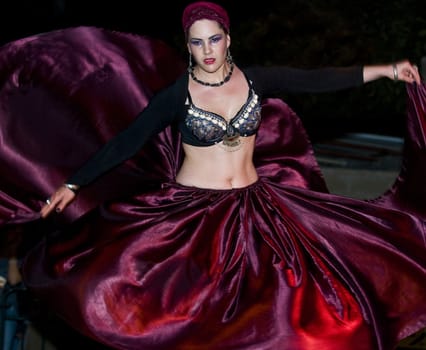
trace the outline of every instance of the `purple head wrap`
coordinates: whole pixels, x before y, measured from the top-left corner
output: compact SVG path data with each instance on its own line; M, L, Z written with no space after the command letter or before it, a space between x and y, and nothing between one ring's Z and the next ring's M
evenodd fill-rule
M222 25L226 32L229 33L230 23L229 17L227 11L219 5L215 3L206 1L199 1L190 4L185 8L182 17L182 26L185 33L187 33L188 30L193 23L198 20L205 19L213 20L217 22Z

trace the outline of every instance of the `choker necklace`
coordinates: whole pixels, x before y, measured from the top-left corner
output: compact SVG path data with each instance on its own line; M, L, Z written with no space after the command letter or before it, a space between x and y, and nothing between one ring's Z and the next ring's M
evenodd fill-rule
M234 64L233 61L230 65L230 70L226 77L221 81L216 83L211 83L202 81L197 78L196 77L194 73L194 67L192 66L188 68L188 70L190 74L192 79L196 82L202 85L212 87L217 87L221 86L230 80L231 77L233 73L234 68Z

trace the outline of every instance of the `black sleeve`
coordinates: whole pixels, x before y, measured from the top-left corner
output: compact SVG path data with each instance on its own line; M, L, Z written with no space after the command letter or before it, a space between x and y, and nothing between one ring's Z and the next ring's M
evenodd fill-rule
M363 66L358 66L337 68L333 67L308 70L281 66L275 66L271 67L254 67L246 69L246 73L249 78L252 78L256 89L263 95L282 93L302 92L311 93L334 91L357 86L363 84Z
M172 88L168 88L152 98L148 105L125 130L120 133L107 143L76 172L66 180L67 183L75 184L81 186L86 185L102 174L135 155L150 137L156 134L173 122L177 109L175 95Z

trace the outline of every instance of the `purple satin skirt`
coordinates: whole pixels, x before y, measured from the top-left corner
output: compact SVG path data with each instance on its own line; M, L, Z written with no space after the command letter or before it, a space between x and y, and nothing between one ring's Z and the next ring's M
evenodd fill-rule
M22 268L26 284L73 327L89 337L117 349L140 350L174 349L339 350L389 350L404 337L426 326L426 187L423 182L426 177L426 85L408 87L407 131L401 172L391 188L376 199L360 200L329 194L308 138L298 117L282 100L268 99L263 102L262 124L257 137L254 159L260 179L245 189L213 190L178 185L174 178L183 158L179 134L171 127L154 137L138 155L81 191L77 199L61 217L67 222L60 231L49 234L28 253ZM1 129L1 167L0 221L4 227L35 221L46 196L104 142L126 125L147 102L150 96L178 76L184 68L176 54L162 43L146 37L82 27L43 34L8 44L0 50L2 88L0 119L6 127Z

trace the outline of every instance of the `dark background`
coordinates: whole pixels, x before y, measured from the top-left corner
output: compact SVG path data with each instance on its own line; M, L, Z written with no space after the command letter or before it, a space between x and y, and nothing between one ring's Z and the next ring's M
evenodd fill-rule
M238 65L260 64L265 65L282 64L305 68L385 63L406 58L417 64L426 53L426 19L425 0L353 0L264 0L255 2L228 0L219 2L228 9L231 19L232 54ZM152 36L164 40L182 54L182 58L186 60L186 53L180 19L183 8L189 1L172 0L159 1L122 0L116 1L84 0L0 0L0 45L24 37L63 28L85 25ZM282 96L296 111L302 119L313 142L349 131L367 132L399 136L403 135L405 121L406 95L404 84L396 84L389 80L383 79L361 87L339 92L312 95L306 94ZM60 350L76 348L98 350L106 348L79 336L55 318L49 319L50 315L44 309L36 314L42 319L33 323L56 344L61 344Z
M305 68L364 64L385 63L406 58L419 65L421 57L426 56L426 14L424 0L364 0L352 1L330 0L264 0L251 4L246 1L230 1L218 1L230 12L231 22L232 54L238 65L260 64L267 65L282 64ZM39 33L72 26L88 25L152 36L162 39L178 50L186 60L186 54L180 20L182 10L189 1L155 1L151 2L134 0L109 1L91 0L20 0L3 2L1 6L0 43L4 44L12 40ZM348 131L371 132L399 136L403 133L406 102L405 86L385 79L358 88L325 94L306 94L282 96L302 118L313 140Z

